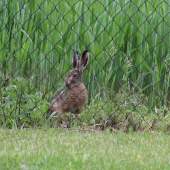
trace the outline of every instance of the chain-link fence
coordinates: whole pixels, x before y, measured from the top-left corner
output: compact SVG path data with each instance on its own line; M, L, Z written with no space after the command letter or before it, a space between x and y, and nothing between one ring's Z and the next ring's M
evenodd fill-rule
M150 1L152 0L98 0L92 1L88 0L84 1L70 0L61 1L57 0L40 0L36 1L32 0L1 0L0 5L0 84L0 117L1 125L11 128L14 127L24 128L25 127L44 126L52 123L56 126L79 127L91 127L96 130L101 129L119 130L122 129L127 132L131 130L135 131L147 129L153 130L158 129L169 130L170 124L169 120L170 78L170 56L169 52L170 42L170 1L166 0ZM79 59L76 50L80 54ZM61 88L66 90L62 92ZM80 76L82 71L83 77ZM87 67L83 68L87 63ZM54 93L59 89L58 93Z

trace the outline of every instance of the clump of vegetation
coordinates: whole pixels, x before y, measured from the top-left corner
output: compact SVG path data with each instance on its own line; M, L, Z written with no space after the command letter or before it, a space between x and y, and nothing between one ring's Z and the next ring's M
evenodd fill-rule
M33 126L38 125L39 121L42 117L43 115L43 111L47 108L45 104L44 100L41 99L41 94L37 93L33 95L28 93L28 82L26 79L18 77L19 78L13 78L12 83L13 84L5 84L4 86L5 80L3 75L0 76L1 81L0 96L0 111L1 115L0 122L1 120L1 125L5 125L7 127L12 128L21 128Z
M62 127L61 123L62 119L67 120L67 128L74 128L89 129L98 130L123 131L129 133L130 131L159 130L170 131L170 122L168 108L156 109L156 108L150 111L147 107L146 98L142 93L138 93L134 87L130 87L129 81L122 86L117 93L109 93L105 100L98 100L97 96L91 100L90 104L85 107L78 115L67 113L57 117L57 121L52 119L54 114L51 115L48 120L45 119L45 115L48 105L45 99L42 99L41 93L29 94L28 90L29 88L29 84L27 80L20 77L12 79L12 83L6 83L4 75L1 74L0 77L1 86L0 93L0 110L1 118L0 116L1 125L10 128L28 128L37 126L41 127L45 126L56 127Z
M103 130L118 131L123 131L127 133L133 131L133 132L149 130L150 131L165 131L170 130L170 122L168 108L156 109L151 110L146 107L147 106L145 96L141 93L137 93L134 87L130 88L129 82L126 83L120 88L118 92L109 99L105 100L92 99L91 104L86 106L84 110L78 115L76 115L69 113L58 116L58 121L53 122L52 127L61 127L61 120L67 120L67 126L64 126L70 128L74 127L84 129L91 129L99 131ZM164 111L167 110L167 112Z

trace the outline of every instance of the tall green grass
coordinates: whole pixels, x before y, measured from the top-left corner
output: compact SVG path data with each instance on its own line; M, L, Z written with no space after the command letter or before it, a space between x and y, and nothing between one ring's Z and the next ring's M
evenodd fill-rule
M0 60L0 68L2 68L3 61L7 58L7 67L8 73L11 69L14 56L17 58L13 72L14 76L22 76L27 78L30 83L30 92L41 91L47 99L50 99L53 93L62 85L66 72L72 68L72 52L77 49L80 53L87 48L90 52L90 60L87 67L84 71L84 82L88 89L89 100L95 97L99 99L109 99L107 95L116 92L122 83L127 83L128 77L131 86L135 87L138 91L145 94L145 99L147 107L153 108L154 106L161 107L165 104L169 104L170 95L169 88L170 84L169 80L170 76L170 57L169 53L170 39L169 25L170 15L170 5L169 1L150 1L132 0L134 1L123 0L118 0L114 1L108 0L100 0L96 1L84 0L80 1L74 0L61 1L57 0L39 0L35 1L31 0L12 0L4 0L0 2Z

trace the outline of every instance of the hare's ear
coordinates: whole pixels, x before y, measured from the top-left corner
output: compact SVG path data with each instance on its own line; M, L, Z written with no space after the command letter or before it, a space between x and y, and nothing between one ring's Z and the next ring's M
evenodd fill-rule
M73 69L77 69L78 63L78 51L74 51L73 54Z
M87 64L89 58L89 54L88 50L85 50L81 55L81 60L80 58L81 62L81 68L83 69Z

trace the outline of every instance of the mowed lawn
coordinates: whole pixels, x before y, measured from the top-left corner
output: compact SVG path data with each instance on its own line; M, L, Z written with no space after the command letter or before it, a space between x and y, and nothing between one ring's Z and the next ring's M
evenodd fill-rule
M101 132L95 132L91 131L83 132L79 132L75 130L70 131L66 129L62 130L56 129L45 129L23 130L10 130L0 129L0 170L8 170L6 169L15 170L40 170L44 169L51 170L74 170L79 169L92 170L97 169L101 170L105 169L128 170L146 169L151 170L159 170L170 169L170 146L169 148L170 135L163 133L140 132L127 134L122 132L113 132L111 133L107 131Z

